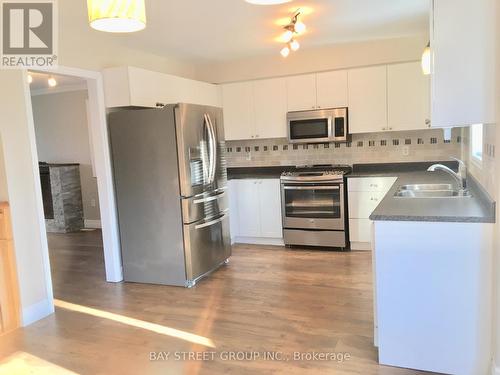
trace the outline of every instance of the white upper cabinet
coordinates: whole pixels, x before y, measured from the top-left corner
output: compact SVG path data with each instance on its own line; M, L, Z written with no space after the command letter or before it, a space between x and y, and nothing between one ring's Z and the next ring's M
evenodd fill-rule
M254 127L253 96L253 88L251 82L225 84L222 88L222 97L224 121L225 139L229 140L250 139L255 137Z
M430 95L429 76L423 75L420 62L407 63L390 65L387 68L387 76L388 116L388 128L392 130L410 130L421 129L429 127L430 113Z
M222 103L219 86L203 82L188 79L129 66L110 68L103 70L103 79L105 95L105 100L107 108L132 106L147 107L156 107L157 103L170 104L182 102L195 104L215 106L220 107Z
M317 108L331 108L348 107L348 75L347 70L340 70L331 72L317 73L316 78L317 104Z
M287 93L288 111L296 111L316 109L317 108L316 79L316 74L309 74L307 75L301 75L289 77L287 79Z
M255 138L281 138L287 136L286 125L287 100L286 95L286 80L283 78L262 80L253 82L254 109L255 113L254 117L255 133Z
M349 88L348 92L349 106L349 133L355 133L378 132L388 130L387 119L387 68L386 65L348 70Z
M432 109L431 123L433 127L445 127L467 125L477 123L495 123L495 39L497 34L495 28L495 0L434 0L432 5L431 18L431 44L432 62L431 86Z

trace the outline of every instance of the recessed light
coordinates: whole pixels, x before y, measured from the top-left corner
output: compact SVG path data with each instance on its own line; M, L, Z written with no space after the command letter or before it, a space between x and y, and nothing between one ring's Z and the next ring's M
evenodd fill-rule
M55 87L57 84L57 82L55 78L51 77L48 80L48 85L51 87Z
M292 1L290 0L245 0L246 2L257 5L270 5L281 4L286 3Z

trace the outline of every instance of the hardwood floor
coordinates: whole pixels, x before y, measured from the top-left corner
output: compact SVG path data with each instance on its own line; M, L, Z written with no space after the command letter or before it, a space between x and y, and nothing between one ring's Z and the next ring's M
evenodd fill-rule
M32 325L0 337L0 361L17 352L25 353L78 374L279 374L417 374L421 372L377 365L377 351L373 346L371 257L368 252L349 252L345 253L240 245L235 246L229 263L192 289L128 283L112 284L105 281L100 231L61 235L49 235L49 242L55 298L59 301L54 315ZM294 352L326 352L349 353L350 358L341 363L330 360L227 360L228 352L281 352L274 355L287 355ZM204 352L214 360L175 361L176 352ZM150 361L150 352L171 352L168 360Z

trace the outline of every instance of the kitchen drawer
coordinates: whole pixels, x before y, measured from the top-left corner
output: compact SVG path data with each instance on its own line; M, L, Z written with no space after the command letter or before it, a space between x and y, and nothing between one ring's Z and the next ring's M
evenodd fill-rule
M387 192L361 192L353 191L348 193L349 218L351 219L355 218L368 219L370 215L384 197Z
M348 178L348 192L387 192L398 178L394 177L362 177L360 178Z
M349 236L351 242L371 242L372 225L372 221L368 219L349 219Z

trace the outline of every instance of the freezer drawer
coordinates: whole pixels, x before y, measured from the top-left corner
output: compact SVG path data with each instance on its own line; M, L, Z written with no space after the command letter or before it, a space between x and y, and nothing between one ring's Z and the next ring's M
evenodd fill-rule
M226 187L217 190L208 192L189 198L183 198L181 201L182 207L183 223L186 224L196 222L205 218L211 218L216 217L227 210L229 206Z
M215 218L184 225L184 237L186 265L186 273L188 285L201 276L215 269L227 259L231 256L231 244L229 226L229 213L225 212L220 216Z

